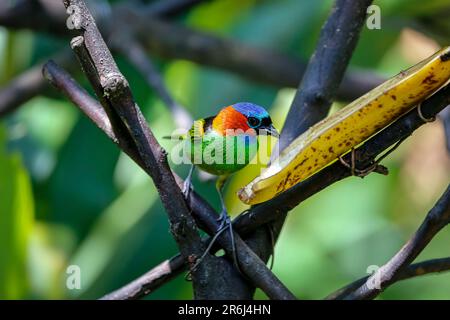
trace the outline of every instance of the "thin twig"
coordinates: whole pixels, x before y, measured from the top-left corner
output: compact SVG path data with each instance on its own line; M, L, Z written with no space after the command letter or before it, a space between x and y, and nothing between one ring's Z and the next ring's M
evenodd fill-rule
M140 277L113 292L108 294L100 299L109 300L116 299L120 300L137 299L149 294L171 280L185 269L185 264L180 254L178 254L173 257L163 262ZM251 299L254 294L254 288L245 288L242 283L235 282L234 284L240 284L240 287L235 285L233 289L236 298L240 298L243 296L248 295L247 299ZM270 255L270 252L263 252L265 248L258 248L255 244L250 241L248 244L259 256L266 260L266 255ZM221 248L215 244L211 249L214 253ZM209 237L204 240L205 245L209 244L211 240ZM226 286L228 287L233 279L227 278ZM267 234L262 228L257 231ZM278 233L273 233L274 238L278 236ZM228 275L230 270L223 269ZM170 265L170 269L163 267L169 265ZM221 288L222 291L227 288Z
M184 260L179 254L173 258L165 261L160 264L137 279L129 283L125 286L113 292L102 297L101 300L128 300L141 298L149 294L155 290L161 285L169 281L181 273L184 269L178 268L179 264L184 265Z
M391 284L397 281L403 270L407 268L423 250L438 232L450 223L450 183L445 192L427 215L419 228L409 240L387 263L382 266L360 286L356 290L345 297L345 299L353 300L368 299L373 299Z
M450 269L450 257L445 258L428 260L413 264L408 266L400 272L396 278L396 282L403 280L410 279L416 277L438 273L448 272ZM367 276L357 280L334 292L327 296L325 299L330 300L339 300L343 299L362 285L370 278Z

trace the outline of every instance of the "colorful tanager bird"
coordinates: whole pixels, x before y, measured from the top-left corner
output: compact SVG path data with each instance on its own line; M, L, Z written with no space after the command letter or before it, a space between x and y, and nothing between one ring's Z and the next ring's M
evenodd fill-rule
M216 187L221 203L221 212L218 218L220 226L205 253L208 252L214 241L223 230L229 228L232 241L234 242L231 222L227 212L222 193L224 185L228 176L233 173L240 170L250 163L257 153L258 147L258 135L263 134L279 136L267 111L262 107L252 103L241 102L223 108L217 115L203 119L196 120L187 134L181 137L184 141L184 154L192 165L184 185L183 192L186 198L190 195L192 173L196 165L202 170L217 176ZM236 256L234 251L234 257L236 265Z

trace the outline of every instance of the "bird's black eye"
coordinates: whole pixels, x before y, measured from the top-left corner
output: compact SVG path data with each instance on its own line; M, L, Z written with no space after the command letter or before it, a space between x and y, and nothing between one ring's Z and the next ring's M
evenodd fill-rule
M248 122L247 120L248 125L252 128L255 128L259 126L261 122L261 120L255 117L248 117Z
M270 117L264 117L261 122L262 127L269 127L272 123L272 121Z

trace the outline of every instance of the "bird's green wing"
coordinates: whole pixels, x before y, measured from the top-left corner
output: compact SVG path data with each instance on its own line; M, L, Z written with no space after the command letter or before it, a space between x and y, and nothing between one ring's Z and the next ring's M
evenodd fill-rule
M177 134L173 135L163 136L162 139L175 140L185 140L187 138L187 134Z

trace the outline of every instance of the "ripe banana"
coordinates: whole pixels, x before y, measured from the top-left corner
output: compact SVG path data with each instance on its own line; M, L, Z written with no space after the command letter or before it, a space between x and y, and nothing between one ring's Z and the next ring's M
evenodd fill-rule
M255 204L267 201L317 172L388 125L446 84L450 78L450 47L446 47L425 60L400 73L332 115L313 126L297 138L256 178L238 192L239 199L247 204Z

